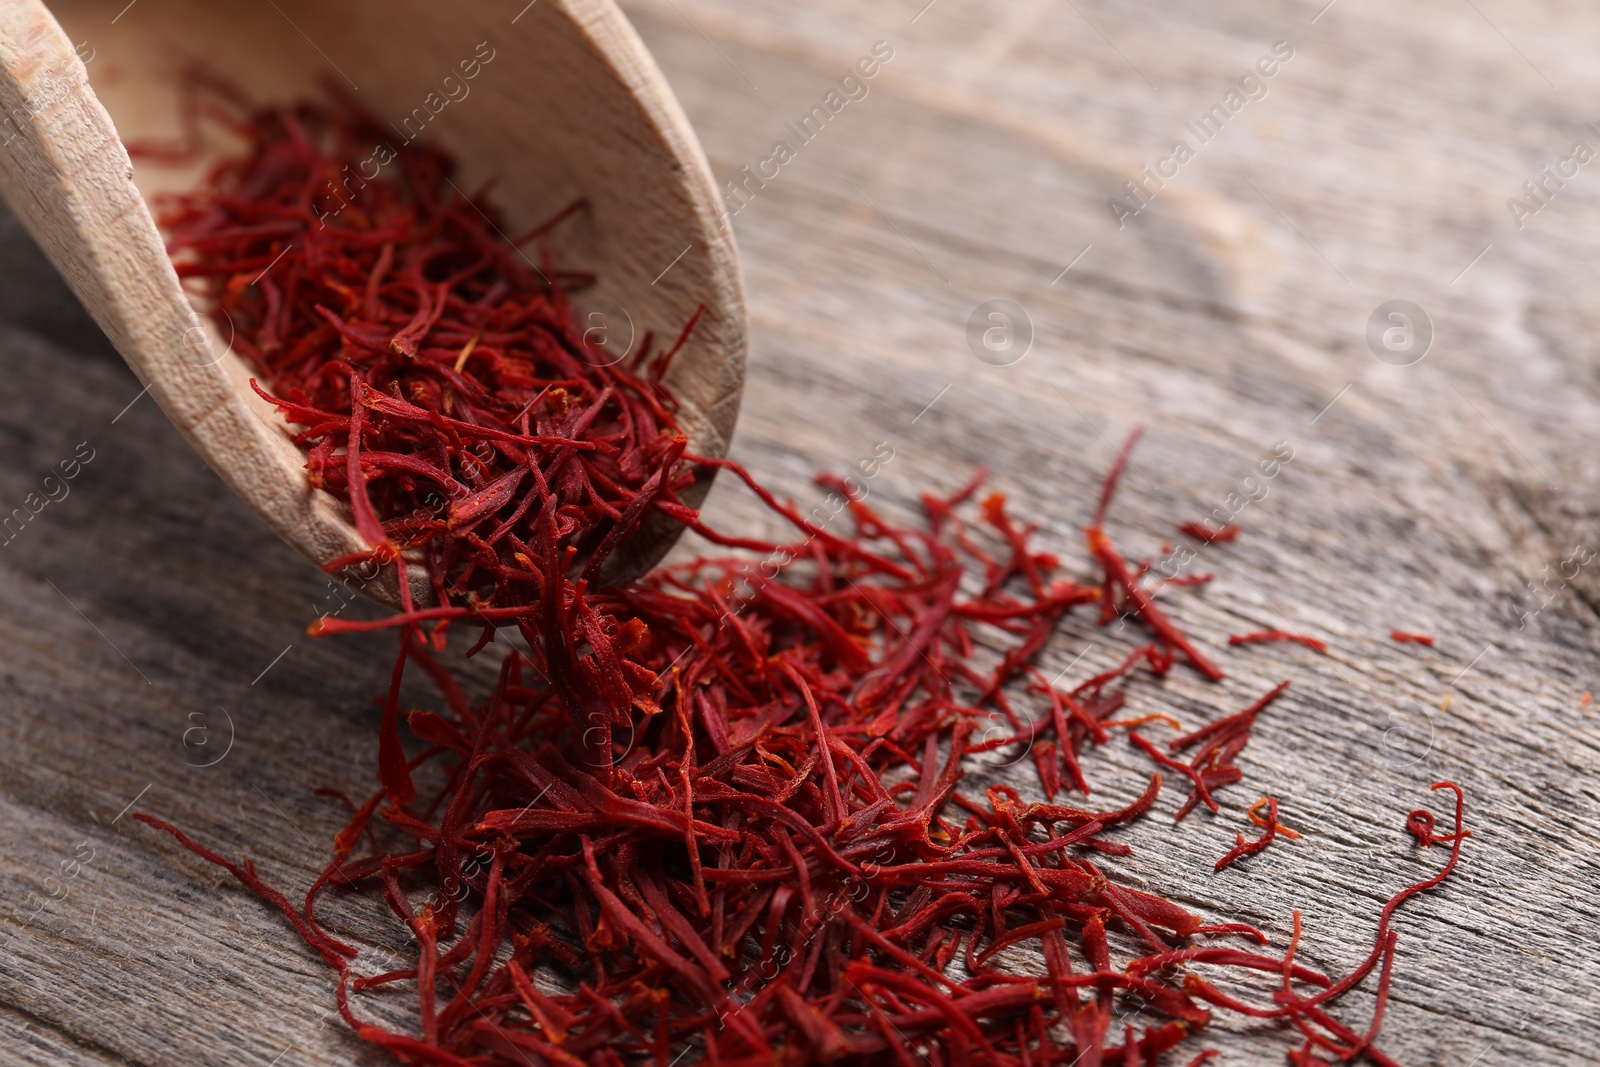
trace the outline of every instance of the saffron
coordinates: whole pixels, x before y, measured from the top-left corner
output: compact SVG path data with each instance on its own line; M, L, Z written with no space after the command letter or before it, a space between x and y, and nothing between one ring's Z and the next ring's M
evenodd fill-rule
M1422 808L1405 821L1419 848L1450 847L1444 870L1390 898L1367 962L1339 982L1294 963L1300 926L1283 956L1262 953L1266 935L1242 923L1215 924L1096 865L1131 850L1115 834L1154 809L1169 771L1191 786L1177 819L1244 774L1235 761L1286 680L1244 709L1157 746L1137 730L1179 725L1161 712L1118 719L1135 669L1165 675L1179 659L1213 682L1224 674L1158 606L1105 530L1110 504L1137 430L1107 477L1085 539L1098 573L1079 583L977 478L951 495L924 497L920 524L902 526L847 493L847 524L819 527L729 459L690 454L662 375L697 327L621 366L593 357L567 295L589 277L524 259L491 206L458 193L447 155L412 144L332 213L317 210L316 190L383 137L350 103L258 109L199 77L191 90L219 98L196 114L224 115L248 147L161 211L181 277L234 326L257 389L295 429L311 487L345 501L368 548L329 567L376 561L397 567L402 610L379 620L319 619L314 634L393 629L399 642L377 739L377 786L365 800L350 800L328 864L297 904L238 864L147 813L135 817L229 874L278 912L333 975L336 1009L357 1037L409 1063L623 1062L905 1062L912 1046L934 1063L1153 1063L1207 1025L1212 1007L1284 1021L1303 1037L1301 1063L1323 1052L1389 1062L1375 1044L1392 979L1395 908L1448 878L1468 835L1460 789L1450 835ZM1064 618L1081 609L1143 625L1151 638L1116 667L1064 688L1036 665ZM415 945L404 967L370 975L318 913L325 893L351 893L387 910ZM735 476L792 530L781 542L728 534L706 525L682 496L713 469ZM729 553L671 565L631 583L607 584L607 563L647 521L674 520ZM1119 728L1157 767L1138 798L1120 809L1091 808L1081 758ZM474 703L440 658L452 627L477 631L469 657L515 629L528 651L506 650L493 691ZM999 784L973 796L964 781L985 754L1032 761L1042 802ZM416 988L416 1025L392 1031L359 1013L361 994L398 983ZM1197 965L1282 979L1269 1007L1238 1001L1193 971ZM1378 1004L1365 1035L1338 1024L1327 1010L1378 967ZM420 671L438 691L438 710L400 711L406 670ZM1261 838L1240 843L1217 868L1289 835L1269 798ZM756 566L750 552L805 563L778 576ZM407 567L422 567L432 602L412 603ZM1024 945L1044 961L1028 974L1005 959ZM1145 1021L1120 1025L1119 998L1142 1004ZM985 659L975 633L1004 635L997 657Z

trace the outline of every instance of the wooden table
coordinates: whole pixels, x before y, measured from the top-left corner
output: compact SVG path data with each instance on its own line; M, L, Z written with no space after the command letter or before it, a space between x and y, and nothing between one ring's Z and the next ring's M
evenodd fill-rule
M1580 165L1573 142L1599 152L1600 16L1577 1L1437 0L1191 4L1094 0L885 0L865 12L846 0L637 0L628 8L682 98L720 178L743 178L788 141L794 157L747 191L735 221L749 284L754 350L736 454L773 486L810 502L810 473L894 449L871 493L900 512L925 488L955 486L978 465L1077 567L1094 487L1130 426L1149 425L1110 523L1132 554L1157 555L1176 521L1237 509L1243 538L1200 554L1213 585L1172 597L1172 613L1230 672L1218 686L1181 671L1133 686L1132 706L1207 722L1287 677L1295 686L1262 720L1220 817L1147 820L1121 870L1215 918L1244 918L1281 936L1300 907L1312 964L1340 972L1364 956L1382 900L1442 860L1412 846L1402 821L1441 777L1467 789L1472 837L1454 881L1404 908L1385 1046L1405 1064L1589 1063L1600 1025L1595 842L1600 841L1600 706L1589 706L1600 627L1596 358L1600 162ZM320 576L267 534L185 447L13 223L0 239L0 513L63 490L0 547L0 937L0 1061L38 1064L379 1062L332 1019L326 975L253 898L125 815L134 803L256 862L273 883L304 886L340 817L314 787L366 788L389 640L309 641L305 625L342 602ZM1273 792L1304 835L1219 876L1210 871L1257 794ZM1138 636L1081 620L1042 659L1081 676L1115 661ZM893 58L805 144L790 130L881 39ZM1031 326L1026 356L969 345L968 319L989 300L1013 301ZM1230 1064L1279 1062L1289 1039L1276 1028L1222 1022L1208 1040ZM1099 803L1131 798L1145 762L1117 741L1088 764ZM1225 635L1267 627L1325 638L1327 656L1291 644L1227 649ZM756 528L769 521L729 482L710 503L721 524ZM1294 456L1272 479L1241 482L1280 441ZM335 909L379 950L397 934ZM1403 321L1373 315L1391 300L1412 301L1410 348ZM1391 643L1391 628L1436 634L1436 648ZM364 1010L404 1017L400 994L365 999ZM44 481L76 455L74 479Z

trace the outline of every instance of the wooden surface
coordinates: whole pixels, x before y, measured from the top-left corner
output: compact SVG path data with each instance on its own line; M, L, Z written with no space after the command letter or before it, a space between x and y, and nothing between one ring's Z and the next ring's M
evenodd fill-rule
M1285 677L1295 686L1261 721L1221 815L1168 826L1169 794L1118 867L1216 918L1247 918L1281 936L1299 906L1313 963L1343 971L1365 954L1381 901L1443 859L1414 849L1401 823L1441 776L1467 789L1472 837L1453 882L1404 908L1385 1046L1405 1064L1591 1063L1600 1023L1596 842L1600 842L1600 708L1580 701L1600 680L1597 313L1600 162L1582 169L1518 230L1505 200L1595 135L1600 15L1579 2L1337 0L1262 4L1039 0L914 2L638 0L629 9L694 121L719 179L771 156L773 142L881 38L894 58L735 218L753 315L751 373L735 452L771 484L811 502L810 473L894 448L871 493L892 509L966 478L978 462L1075 564L1094 486L1129 426L1151 425L1109 524L1131 554L1156 554L1174 522L1211 513L1280 440L1295 457L1238 516L1245 537L1202 553L1214 585L1172 595L1172 613L1231 673L1219 686L1182 672L1134 686L1132 706L1208 722ZM0 903L0 1061L37 1064L377 1062L328 1018L330 981L255 900L121 814L133 800L231 853L247 849L274 883L305 885L340 817L313 787L366 788L389 641L308 642L303 627L341 602L211 474L149 401L129 375L13 224L0 243L1 505L15 507L84 441L95 451L69 488L0 550ZM1280 39L1295 54L1122 230L1105 203L1177 139ZM1023 306L1037 334L1025 359L1001 368L976 359L964 333L975 306L998 297ZM1378 360L1364 338L1373 309L1396 298L1422 305L1436 333L1425 360L1404 368ZM1210 873L1254 797L1270 791L1305 834L1223 874ZM1079 620L1043 660L1077 678L1113 662L1136 637ZM1204 1039L1230 1064L1283 1062L1281 1030L1228 1023ZM1118 742L1092 755L1089 774L1101 804L1129 799L1145 762ZM1329 640L1326 658L1293 646L1227 649L1227 633L1291 627ZM766 521L725 481L710 506L725 527ZM1433 650L1388 642L1392 627L1437 634ZM404 1015L399 995L362 998L367 1013ZM1524 583L1569 567L1535 601ZM1344 1017L1365 1027L1359 996Z

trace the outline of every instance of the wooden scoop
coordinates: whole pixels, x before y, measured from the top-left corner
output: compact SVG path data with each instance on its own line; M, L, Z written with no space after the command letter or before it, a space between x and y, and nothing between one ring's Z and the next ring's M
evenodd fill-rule
M202 59L264 103L319 96L328 77L395 129L394 148L419 137L454 154L461 162L463 191L496 179L493 195L517 233L583 196L592 208L561 226L553 248L565 267L594 271L600 285L575 299L617 359L642 344L646 330L669 343L703 302L706 313L668 375L693 452L721 456L732 433L744 377L747 326L736 254L710 171L688 122L647 50L611 0L291 0L56 0L2 0L0 12L0 191L155 399L213 470L286 541L316 564L365 548L343 503L307 484L302 456L279 415L248 389L249 370L181 288L147 204L148 195L193 184L211 160L183 168L132 163L122 141L173 140L179 133L178 69L185 57ZM641 529L614 561L617 578L642 573L668 549L682 527L665 520ZM392 603L398 594L391 571L361 586L373 598Z

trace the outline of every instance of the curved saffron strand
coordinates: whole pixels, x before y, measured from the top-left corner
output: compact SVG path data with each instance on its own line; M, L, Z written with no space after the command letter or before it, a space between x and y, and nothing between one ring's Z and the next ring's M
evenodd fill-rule
M234 863L195 841L171 824L142 812L133 812L133 818L170 835L185 849L212 864L225 870L247 889L281 913L305 943L319 954L328 966L342 970L345 965L342 956L332 943L310 926L283 894L266 885L255 872L253 865L247 859L243 866Z
M1387 1000L1396 934L1391 930L1384 936L1382 947L1384 963L1373 1023L1363 1038L1327 1015L1311 1001L1340 996L1347 988L1333 985L1324 977L1295 966L1294 961L1302 934L1301 914L1297 910L1292 913L1293 932L1287 949L1280 962L1258 957L1251 960L1230 960L1212 959L1205 962L1225 962L1280 972L1283 986L1275 998L1281 1006L1274 1008L1259 1008L1230 997L1195 975L1186 975L1183 986L1185 990L1212 1004L1251 1018L1269 1019L1288 1018L1305 1037L1307 1050L1314 1045L1347 1060L1364 1053L1383 1067L1391 1067L1393 1059L1371 1046L1381 1025L1384 1004ZM1325 987L1326 992L1310 999L1297 998L1291 991L1293 978L1312 981ZM1314 1023L1334 1036L1332 1041L1312 1028ZM1149 965L1159 962L1151 958Z
M1172 950L1140 958L1128 967L1128 973L1135 977L1142 977L1173 964L1201 963L1242 968L1275 974L1282 973L1287 970L1295 979L1325 988L1331 987L1331 980L1316 971L1293 965L1291 956L1282 960L1236 949L1213 947L1198 947Z
M1261 797L1247 810L1247 816L1254 825L1265 828L1271 825L1275 826L1277 834L1291 840L1299 840L1302 835L1276 822L1275 813L1267 818L1263 818L1259 813L1261 808L1271 806L1275 812L1275 802L1271 798Z
M878 555L837 537L806 519L790 506L782 503L767 489L754 479L742 465L732 460L686 453L683 459L693 464L728 470L735 474L769 509L786 519L799 530L820 541L829 549L866 564L889 576L902 581L910 580L912 575L910 571ZM770 545L767 549L774 549L780 546Z
M1247 840L1242 833L1236 834L1236 845L1216 861L1214 871L1220 872L1242 858L1264 851L1276 838L1279 832L1279 825L1277 821L1277 799L1269 797L1265 798L1268 813L1264 822L1265 831L1256 840ZM1251 813L1256 809L1253 805Z
M1293 1000L1295 1006L1302 1008L1315 1006L1341 995L1361 982L1379 960L1389 929L1389 922L1395 910L1407 900L1444 882L1453 871L1459 859L1462 844L1472 833L1464 829L1464 793L1454 782L1442 781L1431 786L1431 790L1450 789L1455 792L1455 834L1422 842L1424 848L1436 843L1450 843L1451 853L1443 868L1434 876L1404 888L1392 896L1381 911L1373 950L1362 964L1344 979L1322 992L1305 999L1292 998L1292 994L1282 991L1276 996Z
M1267 630L1243 634L1229 635L1228 642L1230 646L1239 646L1263 643L1286 642L1299 643L1320 653L1327 654L1327 646L1325 642L1307 635L1277 630Z
M1366 1035L1349 1050L1351 1058L1368 1050L1380 1029L1390 991L1391 975L1398 935L1393 931L1389 931L1385 942L1373 1018Z
M1269 944L1270 940L1265 933L1250 925L1241 923L1225 923L1212 926L1200 927L1193 931L1194 935L1213 937L1227 936L1236 934L1247 937L1262 946Z

